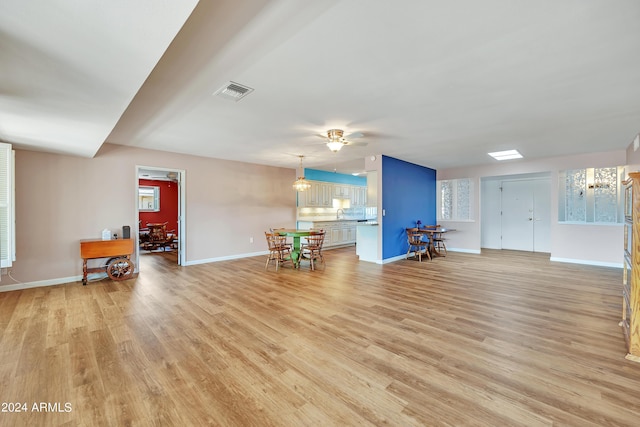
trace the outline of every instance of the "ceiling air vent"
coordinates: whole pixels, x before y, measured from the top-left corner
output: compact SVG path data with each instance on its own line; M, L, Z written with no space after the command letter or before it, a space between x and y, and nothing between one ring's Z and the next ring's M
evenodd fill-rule
M213 94L226 99L238 101L247 95L255 89L230 81L221 88Z

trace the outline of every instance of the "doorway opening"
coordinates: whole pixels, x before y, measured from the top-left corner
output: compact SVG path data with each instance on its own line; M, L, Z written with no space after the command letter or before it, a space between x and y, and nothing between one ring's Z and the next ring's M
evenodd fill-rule
M551 253L550 236L551 208L551 184L550 173L538 173L518 175L483 178L481 184L481 209L482 213L481 236L481 247L492 249L505 249L547 253Z
M141 257L153 256L153 264L174 264L185 265L185 231L186 225L184 220L185 200L185 170L145 166L136 166L136 199L135 203L137 222L136 231L139 243L136 249L136 268L139 272L141 268Z

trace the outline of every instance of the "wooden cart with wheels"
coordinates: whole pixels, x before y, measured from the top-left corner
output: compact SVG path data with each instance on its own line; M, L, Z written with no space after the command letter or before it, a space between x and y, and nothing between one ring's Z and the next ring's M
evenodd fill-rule
M87 285L87 273L106 272L109 278L113 280L125 280L133 277L134 271L134 266L130 259L134 249L134 244L133 239L117 239L113 240L82 240L80 243L81 258L83 259L83 277L82 281L83 285ZM107 262L103 265L98 267L88 268L87 263L89 259L101 259L108 258Z

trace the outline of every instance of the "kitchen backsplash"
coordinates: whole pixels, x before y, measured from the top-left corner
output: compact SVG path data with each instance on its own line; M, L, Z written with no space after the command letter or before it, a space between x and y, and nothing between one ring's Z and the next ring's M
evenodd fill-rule
M298 220L312 219L316 220L321 219L336 219L338 209L334 208L297 208L297 214ZM341 215L341 219L366 219L368 220L377 219L377 207L355 207L353 208L347 208L343 209L344 212L344 216Z

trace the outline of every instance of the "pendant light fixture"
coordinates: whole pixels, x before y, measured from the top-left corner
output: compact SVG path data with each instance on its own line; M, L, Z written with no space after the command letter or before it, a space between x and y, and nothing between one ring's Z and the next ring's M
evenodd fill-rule
M293 184L293 189L300 192L308 190L311 186L311 185L308 180L305 179L304 175L304 171L303 167L302 162L304 156L300 155L300 168L299 175L297 179Z

